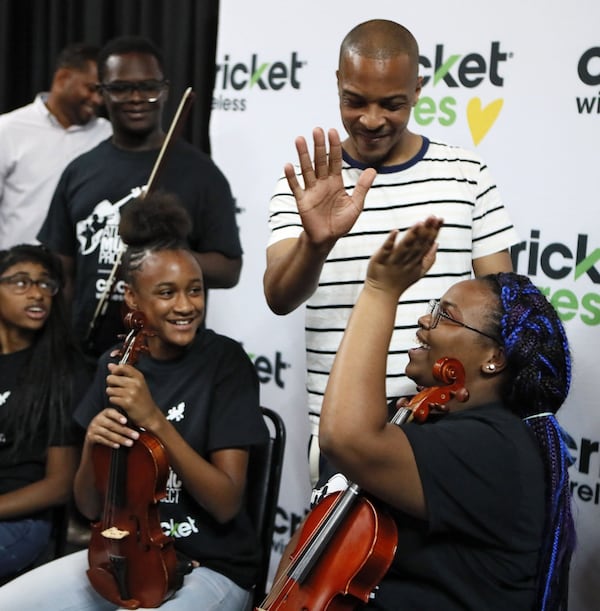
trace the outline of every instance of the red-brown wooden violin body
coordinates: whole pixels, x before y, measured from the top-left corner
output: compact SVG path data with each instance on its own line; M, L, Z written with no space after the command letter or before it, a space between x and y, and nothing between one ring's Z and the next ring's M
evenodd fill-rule
M97 443L92 450L96 486L105 499L101 520L93 524L88 552L89 566L87 573L90 583L99 594L116 605L130 609L141 607L158 607L180 587L182 579L177 573L177 559L172 539L164 534L160 524L158 502L165 494L169 465L165 448L155 436L139 428L140 436L131 447L110 448ZM132 363L145 338L141 332L144 320L140 313L129 313L126 320L132 329L124 342L120 363Z
M383 579L393 560L397 544L397 527L390 514L380 506L377 501L362 493L357 484L351 483L345 491L326 496L308 515L301 529L295 550L290 554L289 563L274 584L269 594L255 611L350 611L367 602L374 587ZM413 397L406 407L401 407L390 422L400 424L412 419L422 423L428 418L430 409L440 409L453 398L463 402L469 397L464 385L464 370L460 362L454 359L444 358L434 364L433 375L447 385L425 389Z

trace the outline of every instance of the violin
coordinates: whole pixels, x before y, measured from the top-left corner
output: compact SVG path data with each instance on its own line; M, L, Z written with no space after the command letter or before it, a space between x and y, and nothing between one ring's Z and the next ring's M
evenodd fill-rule
M393 560L397 546L397 527L391 515L374 499L364 494L355 483L350 483L344 491L329 495L319 502L308 515L301 529L297 546L290 555L288 564L266 598L254 611L276 611L286 609L292 611L350 611L368 602L371 591L383 579ZM431 410L444 411L443 406L453 398L464 402L468 397L468 392L464 387L465 374L461 363L457 359L443 358L434 363L433 375L445 385L424 389L412 398L408 405L399 409L390 422L398 425L413 419L418 422L426 422Z
M120 607L135 609L139 607L157 607L174 594L182 585L183 575L178 572L177 558L172 538L166 536L161 528L158 503L166 494L166 485L169 473L169 465L166 450L160 440L145 430L128 423L139 431L139 437L131 447L122 446L116 449L100 444L93 445L92 454L96 486L104 498L102 519L92 525L88 554L89 566L87 576L92 586L102 597ZM146 348L144 327L145 319L141 312L129 312L124 320L130 330L120 351L120 364L135 362L138 353Z

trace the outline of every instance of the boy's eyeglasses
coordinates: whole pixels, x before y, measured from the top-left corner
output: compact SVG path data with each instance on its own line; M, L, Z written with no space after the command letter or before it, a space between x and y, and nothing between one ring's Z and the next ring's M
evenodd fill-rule
M142 81L116 81L109 83L102 83L98 84L98 90L106 93L114 102L122 102L130 100L136 90L139 95L144 101L153 103L158 101L166 90L168 84L168 80L144 80Z

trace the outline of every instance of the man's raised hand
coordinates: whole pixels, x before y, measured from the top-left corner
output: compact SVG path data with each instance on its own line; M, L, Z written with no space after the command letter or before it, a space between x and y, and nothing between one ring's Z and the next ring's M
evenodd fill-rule
M349 232L363 209L365 197L375 178L376 172L372 167L363 171L351 195L347 193L344 187L341 171L342 167L342 148L339 136L335 129L328 130L329 150L328 154L324 131L320 128L313 129L314 155L311 161L306 140L302 137L295 139L303 182L303 186L299 182L293 164L285 164L284 171L289 185L296 200L305 233L314 244L332 247L339 238Z

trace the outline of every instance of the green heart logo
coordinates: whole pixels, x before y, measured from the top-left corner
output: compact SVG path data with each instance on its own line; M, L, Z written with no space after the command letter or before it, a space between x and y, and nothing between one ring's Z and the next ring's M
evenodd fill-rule
M499 99L495 100L482 109L481 99L477 97L471 99L467 106L467 118L474 144L477 145L481 142L498 117L503 105L503 99Z

